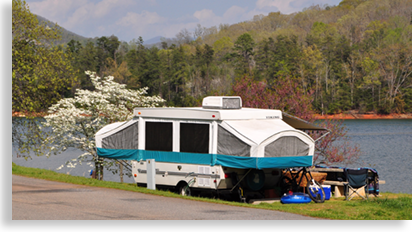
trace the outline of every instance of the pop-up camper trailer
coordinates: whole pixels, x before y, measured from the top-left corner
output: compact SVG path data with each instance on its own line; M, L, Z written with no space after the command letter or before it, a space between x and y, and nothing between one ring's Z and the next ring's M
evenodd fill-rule
M176 189L182 194L188 194L192 190L232 190L240 188L246 193L272 188L277 184L281 176L281 169L293 167L307 167L312 166L315 144L313 139L302 130L324 130L319 127L285 114L278 110L242 108L241 97L208 97L203 100L202 107L194 108L134 108L134 118L130 121L111 124L98 131L96 135L97 152L100 157L123 160L132 160L132 172L134 179L138 185L145 185L147 180L147 171L146 160L155 159L156 171L155 180L156 186L171 187Z

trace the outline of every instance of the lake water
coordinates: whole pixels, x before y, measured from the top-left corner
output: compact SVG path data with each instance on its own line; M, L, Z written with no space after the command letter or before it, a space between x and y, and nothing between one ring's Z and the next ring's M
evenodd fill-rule
M381 192L405 193L412 193L412 181L411 177L412 153L412 120L345 120L344 123L348 130L348 136L350 136L351 142L358 144L361 148L362 154L359 160L360 167L369 167L377 169L380 179L387 182L379 187ZM65 153L48 158L43 156L39 157L34 156L27 161L23 158L18 158L16 153L13 151L12 161L18 165L32 167L54 170L63 164L68 160L75 158L81 154L77 149L68 149ZM72 169L68 168L64 168L56 172L64 173L68 173L72 175L90 177L89 173L92 168L88 165L84 164ZM120 182L120 178L118 174L115 175L105 170L104 176L104 180ZM125 176L123 181L129 183L134 183L133 179Z
M362 154L359 161L366 166L377 169L380 179L386 181L386 184L380 185L380 192L407 193L412 194L412 166L412 119L406 119L404 120L345 120L344 123L348 130L348 136L350 136L351 142L358 144L361 149Z

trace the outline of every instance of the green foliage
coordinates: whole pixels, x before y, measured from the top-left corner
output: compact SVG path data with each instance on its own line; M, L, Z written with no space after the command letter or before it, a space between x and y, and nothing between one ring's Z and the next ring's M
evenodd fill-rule
M246 74L250 72L252 68L252 64L251 63L253 59L255 42L254 41L251 35L247 33L244 33L235 41L233 49L235 51L236 57L236 68L239 74L241 75Z
M215 56L216 54L217 58L222 58L227 54L229 53L234 44L230 38L228 37L222 37L221 39L217 40L213 43L213 47L215 51Z
M60 47L53 46L54 41L59 40L60 36L60 29L58 25L39 23L37 17L31 13L25 1L13 0L12 17L12 111L22 113L31 120L24 118L12 118L12 146L16 146L17 150L23 153L40 149L37 145L48 136L48 132L42 132L38 126L42 118L33 118L36 113L45 112L49 106L55 103L65 96L70 96L77 81L73 69L71 65L72 61L70 54L65 54Z
M53 46L53 42L59 38L60 29L57 25L51 27L38 23L37 17L30 12L27 5L24 1L17 0L13 0L12 23L12 86L13 90L12 101L12 110L22 112L38 112L45 111L47 107L56 102L63 96L70 95L71 88L76 82L70 62L71 58L59 48Z

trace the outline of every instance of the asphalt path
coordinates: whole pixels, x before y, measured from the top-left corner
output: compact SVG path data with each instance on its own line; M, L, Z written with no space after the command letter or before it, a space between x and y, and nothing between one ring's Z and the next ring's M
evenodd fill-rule
M223 205L176 198L172 198L127 191L70 184L12 175L12 219L15 220L306 220L314 218L288 213L280 212L276 211Z

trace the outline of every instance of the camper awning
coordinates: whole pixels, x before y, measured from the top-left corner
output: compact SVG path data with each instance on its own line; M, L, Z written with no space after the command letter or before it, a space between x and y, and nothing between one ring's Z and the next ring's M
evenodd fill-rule
M308 122L296 117L283 112L282 113L283 121L285 122L296 129L303 130L323 130L327 131L327 129Z
M285 157L244 157L216 154L201 154L197 153L175 152L153 151L133 149L106 149L97 147L97 154L101 157L122 160L134 160L141 161L143 160L154 159L158 162L183 163L202 165L211 165L209 166L220 165L226 167L245 169L250 169L248 168L256 169L277 168L281 169L295 167L310 167L313 163L313 156Z

